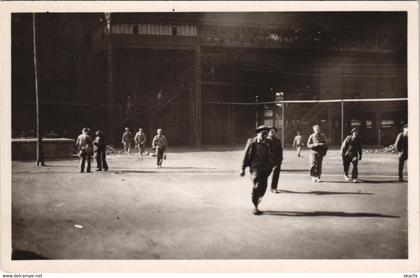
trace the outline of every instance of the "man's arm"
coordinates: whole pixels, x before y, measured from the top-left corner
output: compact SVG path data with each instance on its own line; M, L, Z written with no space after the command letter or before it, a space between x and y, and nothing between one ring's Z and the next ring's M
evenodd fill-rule
M251 158L250 156L252 143L249 139L245 148L244 155L242 162L241 172L240 175L243 176L244 176L246 167L248 167L250 164Z
M402 133L399 133L397 136L396 140L394 144L394 148L398 151L401 152L401 146L400 142L401 142Z
M311 134L309 138L308 137L307 146L308 148L313 149L311 148L315 146L315 144L313 142L313 137Z

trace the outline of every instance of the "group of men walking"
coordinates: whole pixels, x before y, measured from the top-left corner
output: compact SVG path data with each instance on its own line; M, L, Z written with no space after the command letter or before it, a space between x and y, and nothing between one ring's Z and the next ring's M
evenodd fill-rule
M283 148L280 140L275 136L276 128L263 126L259 126L255 131L256 135L253 139L248 140L246 147L241 170L240 175L244 177L246 168L249 167L253 186L251 197L252 202L254 206L253 214L258 215L262 213L258 208L267 188L268 178L272 173L271 188L272 193L281 193L277 188L281 165L283 158ZM341 146L341 152L344 171L344 180L350 181L349 173L350 163L353 167L351 175L351 180L356 183L358 182L358 163L362 158L362 146L358 128L353 128L350 135L345 138ZM326 136L322 133L319 125L313 125L313 132L309 137L306 145L310 150L310 162L309 173L313 182L321 182L322 166L323 159L328 150L328 144ZM399 151L399 164L398 169L399 181L403 181L403 172L404 164L408 157L408 127L406 123L403 132L399 133L395 142L394 147ZM293 147L297 149L297 156L301 156L302 137L298 131L293 143Z
M96 171L108 171L108 165L106 159L106 148L107 144L103 132L99 130L95 132L95 139L93 140L89 133L90 133L89 128L83 128L81 133L76 140L76 145L79 151L80 165L80 172L91 172L91 164L92 156L95 157L97 166ZM121 142L126 155L130 154L133 140L139 153L141 160L143 157L143 153L145 153L147 138L141 127L133 138L128 126L123 133ZM166 159L167 143L167 138L162 134L162 129L158 129L157 132L152 141L152 149L155 150L157 161L157 168L161 168L163 160Z

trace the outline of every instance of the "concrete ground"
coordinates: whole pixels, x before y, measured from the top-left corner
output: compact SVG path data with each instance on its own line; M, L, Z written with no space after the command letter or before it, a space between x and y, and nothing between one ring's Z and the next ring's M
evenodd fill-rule
M397 182L396 174L398 161L397 155L389 153L365 153L360 164L360 183L344 182L340 157L338 150L329 151L324 161L323 183L312 183L308 175L308 151L303 151L303 158L298 158L292 150L286 150L279 186L281 194L273 194L268 190L260 206L264 213L259 216L253 215L250 197L252 185L248 175L241 179L239 172L242 155L242 148L194 152L179 150L169 153L162 169L155 169L155 158L148 157L140 161L136 155L108 155L110 172L78 173L78 160L47 161L47 167L38 167L32 162L13 162L12 189L12 243L15 258L88 259L384 259L407 258L407 182Z

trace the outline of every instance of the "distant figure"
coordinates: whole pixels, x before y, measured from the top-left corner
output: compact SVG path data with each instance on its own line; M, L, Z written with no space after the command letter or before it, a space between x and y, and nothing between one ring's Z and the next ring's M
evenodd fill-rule
M154 137L152 141L152 148L155 150L157 159L157 168L162 168L162 163L163 159L166 159L167 144L167 140L165 136L162 133L162 129L157 129L157 135L155 136Z
M403 131L398 134L394 145L395 149L398 150L399 154L399 158L398 171L399 181L402 182L404 181L403 176L403 170L405 162L408 158L408 126L406 123L403 127Z
M356 127L351 130L351 135L347 136L343 142L341 148L341 152L343 161L344 173L344 180L349 181L348 173L351 162L353 164L352 177L353 182L358 182L358 161L362 159L362 147L359 135L359 131Z
M130 131L128 127L127 128L126 126L125 131L122 136L122 142L124 149L126 155L130 154L132 141L133 139L132 133Z
M274 193L280 193L280 191L276 188L278 187L278 183L283 157L283 148L281 142L275 135L277 130L275 127L271 127L269 132L268 134L267 141L269 146L270 154L270 160L272 164L271 169L272 174L271 187L271 192Z
M298 130L297 134L294 139L293 144L292 143L293 148L296 148L297 152L297 156L300 157L301 155L301 147L302 147L304 143L303 142L303 138Z
M107 171L108 169L108 165L106 161L106 143L103 132L99 130L96 133L96 137L93 143L95 147L95 155L97 166L96 171L103 171L101 170Z
M314 133L310 135L308 139L307 146L311 150L310 159L310 174L313 182L321 182L322 164L323 158L326 154L328 149L327 140L324 134L321 133L320 125L314 125L313 128Z
M146 145L146 136L142 129L143 128L139 128L139 130L135 135L134 140L137 148L139 152L141 158L143 158L143 153L145 149Z
M86 161L87 165L86 172L91 172L91 160L93 152L92 138L89 134L89 129L87 128L83 128L82 130L82 134L79 135L76 141L76 146L77 146L79 150L80 164L80 171L84 173L85 166Z
M255 138L249 140L246 147L242 164L242 169L240 173L240 177L245 175L245 170L248 166L250 169L251 177L253 184L253 188L251 197L254 208L253 214L258 215L263 213L257 208L262 199L265 194L267 187L267 179L271 172L270 150L266 138L268 134L269 128L264 126L260 126L255 130L256 136Z

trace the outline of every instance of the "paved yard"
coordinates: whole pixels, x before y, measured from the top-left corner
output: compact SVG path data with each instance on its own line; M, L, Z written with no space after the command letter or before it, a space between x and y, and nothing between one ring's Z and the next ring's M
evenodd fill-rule
M292 150L285 151L285 159L280 179L280 195L267 192L261 204L263 215L253 216L250 196L252 185L248 175L242 178L238 175L243 151L237 148L233 150L183 151L170 152L161 170L155 168L155 158L148 157L140 161L137 156L112 155L108 157L110 168L109 172L78 173L78 160L47 161L47 167L36 167L33 162L13 162L12 189L12 245L17 258L26 257L60 259L365 259L407 258L407 183L397 182L397 155L388 153L365 153L360 165L360 178L364 181L356 184L345 182L342 176L342 167L338 151L330 151L324 162L323 183L312 183L308 175L308 152L303 152L304 158L297 158Z

